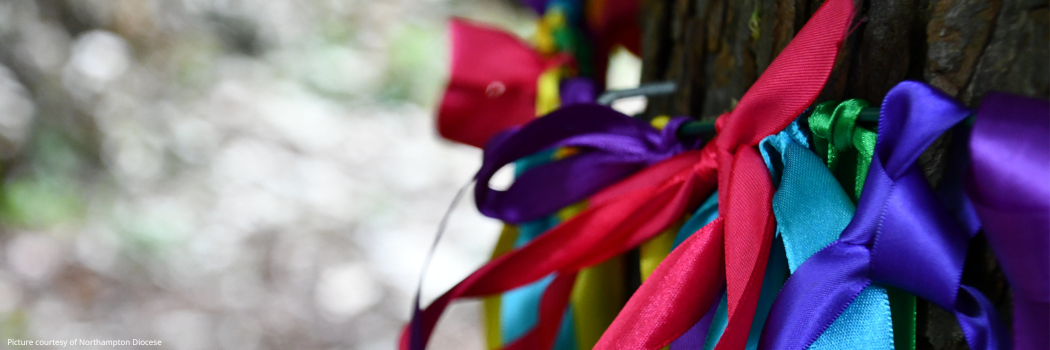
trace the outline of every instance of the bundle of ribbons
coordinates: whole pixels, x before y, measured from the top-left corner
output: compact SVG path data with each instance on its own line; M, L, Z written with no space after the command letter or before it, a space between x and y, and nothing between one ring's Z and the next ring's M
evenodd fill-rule
M455 299L484 297L487 346L493 349L915 349L917 298L954 314L967 343L974 349L1050 349L1050 102L989 92L973 110L923 82L901 81L878 105L861 100L817 101L857 13L851 0L826 0L733 108L716 119L713 128L695 127L701 122L688 117L636 119L595 103L610 51L617 45L638 52L635 0L530 0L525 3L541 16L532 46L500 30L459 20L452 21L453 50L451 79L438 114L438 130L448 139L485 149L483 163L475 178L474 196L479 212L507 223L490 261L422 310L418 304L402 335L400 349L424 349L443 311ZM986 296L961 280L971 238L983 233L1012 287L1014 309L1009 328ZM946 132L952 134L943 178L933 187L918 163L920 155ZM517 178L506 190L493 190L488 182L499 169L513 164Z

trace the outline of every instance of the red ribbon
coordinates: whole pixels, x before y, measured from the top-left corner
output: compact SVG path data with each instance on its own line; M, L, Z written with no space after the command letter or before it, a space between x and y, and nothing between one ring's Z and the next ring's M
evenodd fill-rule
M510 127L525 124L536 117L537 80L545 70L567 62L571 59L566 55L544 57L530 48L527 44L514 36L498 29L470 23L460 19L452 19L450 27L452 50L450 79L438 112L438 129L441 135L447 139L481 148L495 134Z
M685 254L671 254L636 292L598 343L595 349L657 349L667 345L694 325L716 299L722 285L714 273L697 273L717 267L708 261L724 255L729 316L728 325L715 349L744 349L756 306L776 224L771 207L773 190L768 171L754 146L766 136L781 130L813 102L822 89L833 67L838 50L845 37L854 11L851 0L829 0L822 6L743 97L734 111L720 117L716 125L720 135L711 143L719 161L719 187L727 190L720 191L719 212L721 218L701 229L676 249L707 256L702 257ZM724 242L724 252L716 247Z
M528 284L553 273L558 276L542 298L539 325L507 348L548 348L554 339L571 290L571 280L577 271L619 255L660 233L720 186L720 218L701 229L668 257L634 295L598 343L597 349L657 349L670 343L698 321L716 298L726 280L729 304L729 323L717 349L744 349L755 309L775 227L771 206L772 184L764 164L754 147L763 137L782 130L816 99L830 73L854 10L851 0L827 0L742 99L735 110L717 119L718 135L700 151L689 151L653 165L589 198L590 206L573 218L558 225L526 245L487 263L415 316L402 335L400 349L423 349L442 312L453 299L497 294Z

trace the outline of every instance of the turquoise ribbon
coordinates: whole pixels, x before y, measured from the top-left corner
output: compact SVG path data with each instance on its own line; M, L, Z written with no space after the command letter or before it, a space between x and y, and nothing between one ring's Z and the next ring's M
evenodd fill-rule
M772 205L777 224L777 234L783 241L789 270L793 273L805 260L837 239L853 217L855 206L834 176L819 157L809 150L806 137L799 129L797 123L793 123L783 132L768 137L760 143L759 148L770 170L776 190ZM855 300L808 349L893 349L893 333L889 301L886 288L872 285L862 291Z
M504 345L509 344L523 336L537 324L539 306L543 293L553 279L552 275L525 286L506 292L502 295L500 314L501 340ZM545 217L527 222L518 225L519 233L514 245L515 248L523 246L558 223L557 215L550 215ZM576 350L574 323L571 304L565 314L552 350ZM523 158L515 163L515 170L516 176L534 167L550 162L555 154L555 149L549 149Z

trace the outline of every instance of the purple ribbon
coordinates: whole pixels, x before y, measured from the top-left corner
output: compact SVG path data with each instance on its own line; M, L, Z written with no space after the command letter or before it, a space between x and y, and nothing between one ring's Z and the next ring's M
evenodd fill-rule
M674 118L661 130L657 130L644 121L632 118L607 107L594 104L578 104L558 109L519 128L509 130L494 137L485 148L483 163L476 176L475 199L479 211L485 215L515 224L537 219L584 199L602 189L652 164L670 157L687 149L675 136L677 128L689 119L685 117ZM528 155L555 147L578 147L580 152L567 158L536 166L520 174L506 192L489 188L489 181L495 172L506 165Z
M936 89L922 83L905 81L899 84L887 94L882 107L874 156L855 215L838 240L806 260L786 282L774 304L762 336L760 349L805 349L839 316L865 287L872 283L896 287L916 295L944 309L954 312L970 347L975 350L1009 348L1005 330L991 302L975 288L960 283L963 266L969 241L978 231L969 218L956 219L939 201L916 162L919 156L938 136L969 115L970 111Z
M593 103L598 99L594 82L588 78L568 78L561 81L559 89L560 93L560 103L562 107L578 104Z
M996 254L1013 291L1014 309L1014 341L1017 349L1050 349L1050 246L1050 151L1050 104L1046 101L993 93L985 97L978 112L970 144L971 164L968 191L991 247Z
M540 15L544 14L549 1L550 0L522 0L521 3L528 7Z

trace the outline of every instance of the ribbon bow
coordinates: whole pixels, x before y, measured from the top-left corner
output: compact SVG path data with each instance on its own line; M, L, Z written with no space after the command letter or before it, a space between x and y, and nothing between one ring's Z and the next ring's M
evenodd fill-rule
M644 121L629 117L607 107L593 104L582 104L561 108L518 129L501 134L486 146L483 163L476 176L475 198L479 211L485 215L515 224L537 219L576 202L644 168L682 152L687 148L675 136L677 128L690 118L680 117L671 119L662 130L657 130ZM553 147L576 147L582 149L580 153L561 160L535 166L519 174L510 188L505 191L494 190L487 185L495 172L506 165L528 155Z
M655 349L666 345L698 321L719 292L728 270L729 324L720 347L742 348L746 340L763 275L774 224L770 207L772 192L768 173L754 146L766 136L783 129L817 97L829 75L853 14L851 0L830 0L825 2L798 34L742 98L736 110L720 117L716 125L720 133L700 151L687 151L653 165L591 197L586 209L520 248L496 258L466 278L424 310L417 308L401 339L401 349L423 349L442 312L453 299L499 293L557 273L541 301L539 325L507 348L549 348L568 299L575 272L613 257L655 236L712 193L716 185L727 190L720 193L719 204L722 215L669 255L667 260L679 262L691 261L692 269L678 270L677 281L701 290L697 294L671 296L654 306L663 312L653 314L653 309L639 308L639 293L653 295L652 287L668 280L664 262L635 295L595 347L601 348ZM694 307L671 310L676 304ZM728 233L723 241L723 226Z
M458 19L452 19L450 28L452 47L450 80L438 111L438 129L441 135L447 139L481 148L494 135L510 127L524 124L535 118L537 101L537 80L547 70L570 62L570 56L564 55L545 57L534 51L526 44L512 35L497 29L471 23Z
M789 134L790 127L782 133L766 138L760 146L777 186L772 205L778 226L778 232L783 240L789 271L794 272L812 255L836 240L852 218L855 210L854 204L834 176L818 157L806 147L804 138ZM807 348L812 349L893 349L894 342L889 299L886 288L872 285L865 288L841 315Z
M965 107L933 88L918 82L902 82L889 92L883 103L875 152L855 215L838 240L816 253L802 264L786 282L774 304L762 336L761 348L802 349L807 347L872 283L897 287L923 298L945 309L954 311L971 348L980 350L1007 348L1004 330L990 301L976 289L959 283L969 239L978 231L976 225L962 225L939 203L916 162L920 154L942 133L969 115Z
M871 161L877 139L876 133L866 127L858 125L862 111L868 107L868 102L858 99L850 99L837 104L833 101L824 102L817 105L808 120L814 139L814 149L827 161L827 166L836 177L855 206L860 197ZM915 327L916 301L913 295L895 289L888 292L892 313L893 337L898 349L915 349ZM835 239L842 230L835 231ZM817 251L811 251L808 256ZM817 247L823 248L826 244Z
M824 3L792 41L741 99L735 110L720 117L716 123L718 134L701 152L716 158L720 216L688 238L667 257L632 297L597 345L598 349L655 349L663 347L695 325L714 302L725 284L727 293L728 323L716 349L744 349L755 312L775 227L771 206L772 184L762 158L754 148L764 137L780 131L813 102L821 90L831 70L840 44L845 38L853 13L852 2L833 0Z
M993 93L985 97L978 112L969 146L972 159L968 192L991 247L996 254L1013 291L1014 313L1014 342L1017 349L1045 349L1050 348L1050 285L1050 233L1050 182L1046 181L1050 173L1050 143L1046 140L1050 131L1050 105L1045 101Z

